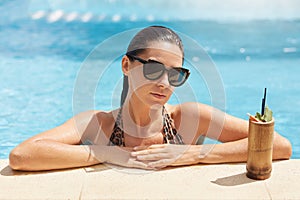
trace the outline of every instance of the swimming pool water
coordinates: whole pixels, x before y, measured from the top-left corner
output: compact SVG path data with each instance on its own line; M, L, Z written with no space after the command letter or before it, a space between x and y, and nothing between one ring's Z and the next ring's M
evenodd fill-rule
M127 22L96 22L84 23L76 21L68 23L64 21L49 23L43 20L36 20L24 19L15 22L0 25L0 125L0 158L7 158L10 150L19 143L36 134L61 124L73 115L72 104L74 86L77 74L85 57L91 52L96 45L113 35L132 28L139 28L155 24L166 25L195 39L208 53L214 61L223 81L226 97L226 104L225 111L236 116L247 119L247 112L253 113L259 110L264 86L268 88L267 104L273 110L276 122L275 129L290 140L293 146L293 158L300 158L299 120L300 116L300 83L299 79L300 71L300 21L260 21L238 22L190 21L151 22L147 21ZM189 81L193 88L199 101L210 104L210 96L196 75L192 75ZM100 90L108 95L96 99L95 108L105 110L111 108L111 96L118 102L118 97L114 96L110 87L97 88L96 97ZM114 75L121 77L120 67L116 62L110 69ZM107 86L115 84L108 74L102 78ZM107 52L114 51L114 45Z

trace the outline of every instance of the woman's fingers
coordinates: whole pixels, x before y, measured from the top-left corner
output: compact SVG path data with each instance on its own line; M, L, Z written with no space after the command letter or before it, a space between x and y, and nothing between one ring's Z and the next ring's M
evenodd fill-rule
M134 152L131 152L131 156L139 156L152 154L156 154L166 152L162 149L147 149L138 151Z
M176 145L165 144L161 145L153 145L146 147L139 147L134 149L138 149L140 150L131 153L131 156L135 157L138 160L146 163L149 162L147 167L156 168L160 168L172 165L176 165L177 161L182 157L187 150L189 146L183 145Z
M166 145L153 145L149 146L140 146L134 147L134 149L135 151L130 154L133 156L143 155L159 153L164 152L164 147L165 149Z
M130 158L127 163L128 168L129 167L138 168L150 170L156 169L155 168L148 166L148 162L141 161L137 160L134 158Z
M162 168L172 164L174 161L173 159L162 159L164 160L159 160L154 162L150 162L148 163L148 167L154 168L158 169L156 168Z
M133 150L138 151L148 149L153 149L162 148L166 146L166 144L153 144L155 145L145 146L137 146L133 148Z
M155 154L143 155L139 155L135 158L138 160L145 161L150 161L159 160L163 159L170 158L170 155L165 153L159 153Z
M147 164L136 160L130 159L128 162L129 167L143 168L144 169L149 168Z
M135 151L139 151L144 150L149 148L149 146L137 146L132 149Z

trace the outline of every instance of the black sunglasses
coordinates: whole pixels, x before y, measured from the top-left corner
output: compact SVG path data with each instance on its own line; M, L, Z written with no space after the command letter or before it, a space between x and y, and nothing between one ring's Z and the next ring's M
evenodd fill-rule
M190 74L189 70L181 67L172 67L171 69L167 69L164 64L161 63L157 61L151 59L147 61L136 56L131 55L129 54L125 54L130 58L136 60L142 63L143 65L143 74L146 79L151 80L155 80L160 79L166 70L168 75L168 80L170 84L171 85L175 87L182 86L188 78Z

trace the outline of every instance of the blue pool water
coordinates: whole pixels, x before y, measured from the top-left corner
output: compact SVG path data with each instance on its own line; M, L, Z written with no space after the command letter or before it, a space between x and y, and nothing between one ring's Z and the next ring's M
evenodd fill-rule
M230 114L247 119L247 112L253 113L259 110L264 86L268 88L268 105L273 110L276 121L275 129L290 140L293 146L293 158L300 158L300 133L299 129L300 107L300 21L294 20L267 20L232 22L228 21L222 22L203 20L171 20L167 21L157 20L135 20L95 21L84 22L76 20L68 22L64 20L59 20L51 23L45 18L33 19L29 17L15 19L13 22L0 22L0 158L7 158L11 149L24 140L36 134L61 124L73 115L72 103L73 99L73 91L77 74L81 67L84 60L95 47L106 39L117 33L135 28L139 28L155 24L168 26L191 37L201 45L211 57L222 79L222 83L225 89L226 101L225 111ZM101 91L108 95L96 98L95 109L107 110L111 108L111 97L118 101L118 95L113 96L111 85L115 85L109 74L102 78L108 87L97 88L96 95ZM192 74L189 82L193 88L198 100L211 105L210 95L196 75ZM116 77L121 77L120 67L117 61L109 68ZM120 45L116 42L107 52L113 51L115 46Z

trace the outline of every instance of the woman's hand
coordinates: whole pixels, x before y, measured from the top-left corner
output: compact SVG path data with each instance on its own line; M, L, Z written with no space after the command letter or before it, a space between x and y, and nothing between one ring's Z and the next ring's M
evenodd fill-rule
M105 156L105 162L108 163L117 165L125 167L135 168L146 169L155 169L152 167L148 166L148 162L139 160L134 156L131 155L132 151L132 148L126 147L110 146L106 146L104 150L106 155ZM93 156L97 157L97 155L96 151L97 147L92 150L93 152ZM101 154L103 154L103 148L102 148L100 153Z
M134 152L130 153L132 154L130 155L135 157L137 161L141 161L146 164L148 162L147 166L151 168L157 168L155 169L162 168L168 166L190 165L198 163L199 159L200 149L199 151L200 145L184 145L162 144L158 144L160 145L142 146L134 147Z

